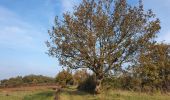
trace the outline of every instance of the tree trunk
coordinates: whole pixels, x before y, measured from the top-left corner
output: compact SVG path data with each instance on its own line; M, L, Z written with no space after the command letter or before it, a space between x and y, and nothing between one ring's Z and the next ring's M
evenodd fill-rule
M95 86L96 84L95 89L95 94L100 94L102 89L102 85L103 75L99 74L96 74L96 81Z

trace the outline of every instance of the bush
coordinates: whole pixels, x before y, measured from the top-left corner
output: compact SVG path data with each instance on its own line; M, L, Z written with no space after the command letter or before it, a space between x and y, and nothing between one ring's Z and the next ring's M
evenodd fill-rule
M78 70L74 73L73 77L74 81L74 85L78 85L85 80L86 80L89 75L89 74L86 69L81 69L83 70Z
M14 87L21 86L23 84L22 77L19 76L15 78L11 78L7 80L7 79L1 81L1 86L4 87Z
M66 87L66 85L73 85L74 82L72 74L67 70L68 71L64 70L60 72L59 72L56 77L56 82L62 86L62 87Z
M95 87L95 76L93 75L88 76L84 81L82 81L78 86L78 90L85 91L85 92L94 93Z
M116 89L121 88L121 82L119 78L115 77L109 77L105 78L102 82L102 87L105 89L109 89L111 88Z

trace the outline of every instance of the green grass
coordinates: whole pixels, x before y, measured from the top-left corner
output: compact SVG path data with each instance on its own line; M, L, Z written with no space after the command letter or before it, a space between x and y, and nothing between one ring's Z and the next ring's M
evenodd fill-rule
M45 92L41 92L30 95L25 96L23 99L24 100L54 100L54 96L52 95L54 95L53 91L43 91Z
M0 100L54 100L53 92L54 93L52 90L37 90L39 91L35 90L37 91L20 91L6 92L0 92Z
M28 91L18 91L12 92L8 92L4 91L6 92L0 92L0 100L23 100L23 97L29 94L33 94L36 92Z
M143 93L139 93L126 91L116 90L112 90L106 91L101 94L97 95L95 95L84 92L76 91L78 90L74 87L70 87L72 88L63 89L61 93L60 94L60 100L170 100L170 95L166 94L165 95L158 93L150 95L150 94ZM0 100L54 100L54 91L47 89L43 90L39 90L25 91L14 91L10 92L4 91L0 91Z
M170 95L163 95L158 93L150 95L151 94L139 93L126 91L116 90L118 91L114 90L114 91L112 90L106 91L101 94L97 95L94 95L83 92L78 91L75 89L64 89L60 95L61 100L170 100Z

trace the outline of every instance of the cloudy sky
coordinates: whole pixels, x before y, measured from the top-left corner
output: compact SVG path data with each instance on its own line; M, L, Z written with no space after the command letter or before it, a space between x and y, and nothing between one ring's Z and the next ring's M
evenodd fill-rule
M0 79L2 79L16 76L21 75L35 74L39 74L51 76L55 76L57 72L61 70L61 68L58 64L57 59L51 58L44 52L48 51L44 42L49 38L48 35L47 30L50 29L53 24L54 18L57 14L60 18L63 12L68 11L72 11L72 7L80 2L82 0L0 0ZM161 20L161 24L162 28L158 36L157 41L164 41L170 44L170 17L169 19L170 13L170 0L144 0L144 7L147 9L153 9L157 16ZM131 3L136 4L138 0L129 0Z

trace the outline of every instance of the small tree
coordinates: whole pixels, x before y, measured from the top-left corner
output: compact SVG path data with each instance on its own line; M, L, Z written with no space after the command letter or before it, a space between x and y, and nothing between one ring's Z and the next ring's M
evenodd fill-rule
M74 84L78 85L89 77L89 73L88 75L87 70L83 69L81 70L77 70L74 74L73 79L74 77Z
M73 77L71 73L67 70L62 70L64 71L59 72L57 76L56 77L56 82L57 82L64 87L69 84L73 84Z
M167 90L170 85L170 45L164 44L163 43L161 44L150 45L147 50L143 51L140 56L139 59L139 64L137 65L136 72L142 80L142 84L143 86L146 85L153 89L158 88L162 90L163 89L164 91Z
M134 58L139 50L143 48L151 42L152 42L155 35L160 29L160 23L159 19L155 19L155 16L151 10L149 10L146 12L144 11L142 2L140 1L138 6L133 7L128 4L126 0L110 0L82 0L84 1L78 5L80 6L75 7L73 13L64 13L64 17L62 21L58 20L58 18L55 19L55 25L49 33L51 41L46 43L49 48L49 55L57 57L61 65L74 69L83 68L87 68L94 72L96 76L96 85L95 92L100 94L101 87L101 83L106 73L116 70L121 68L123 64L131 62Z

